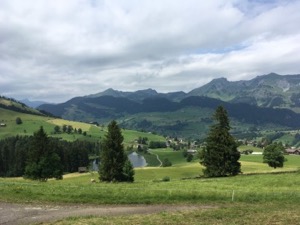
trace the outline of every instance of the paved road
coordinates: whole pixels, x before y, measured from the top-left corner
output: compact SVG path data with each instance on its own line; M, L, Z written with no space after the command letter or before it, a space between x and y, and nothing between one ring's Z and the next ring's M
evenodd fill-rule
M147 214L165 211L192 210L202 208L214 208L210 206L180 205L124 205L116 206L106 205L102 206L82 205L49 205L27 204L22 204L6 203L0 202L0 225L23 225L41 222L53 221L65 218L72 216L86 216L90 215L103 216L126 215L133 214Z

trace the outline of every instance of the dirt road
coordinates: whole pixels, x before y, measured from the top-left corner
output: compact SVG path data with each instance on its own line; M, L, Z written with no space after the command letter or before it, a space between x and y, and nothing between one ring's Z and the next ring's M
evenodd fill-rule
M181 205L120 205L116 206L108 205L101 206L83 205L56 205L52 204L50 205L26 204L22 204L6 203L0 202L0 225L17 225L21 224L23 225L41 222L55 221L61 219L72 216L86 216L90 215L101 216L114 216L118 215L139 214L147 214L165 211L192 210L194 209L205 208L213 208L209 206Z

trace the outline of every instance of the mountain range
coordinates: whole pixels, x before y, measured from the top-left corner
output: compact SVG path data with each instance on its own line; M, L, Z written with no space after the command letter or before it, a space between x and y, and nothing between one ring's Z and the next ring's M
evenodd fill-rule
M273 73L267 75L259 76L251 80L245 81L241 81L229 82L226 78L222 78L216 79L205 85L199 88L197 88L188 93L188 95L193 96L205 96L219 99L225 101L235 103L246 103L263 107L283 108L287 108L291 109L295 111L299 111L300 103L300 75L286 75L284 76Z
M300 112L300 75L280 75L273 73L267 75L257 76L256 78L249 80L233 81L229 81L225 78L221 78L215 79L203 86L195 89L187 93L181 91L168 93L159 93L152 89L141 90L134 92L124 92L115 90L110 88L103 92L86 96L88 98L94 98L104 96L123 97L134 101L141 102L146 98L157 97L165 98L172 101L179 101L187 97L194 96L203 96L218 99L226 102L237 103L245 103L262 107L281 108L286 108L291 109L297 112Z
M38 109L49 112L54 115L66 119L89 122L105 123L113 119L117 120L123 127L141 130L152 131L167 135L179 135L193 137L199 137L206 131L211 122L211 116L218 105L224 105L228 111L229 115L232 120L233 131L241 133L253 130L274 129L274 127L287 128L295 129L300 128L300 115L296 113L300 107L300 75L286 75L284 76L272 73L267 75L260 76L248 81L237 81L231 82L224 78L216 79L207 84L188 93L181 92L163 93L159 93L152 89L141 90L134 92L124 92L111 89L96 94L80 97L76 97L64 103L58 104L43 104Z

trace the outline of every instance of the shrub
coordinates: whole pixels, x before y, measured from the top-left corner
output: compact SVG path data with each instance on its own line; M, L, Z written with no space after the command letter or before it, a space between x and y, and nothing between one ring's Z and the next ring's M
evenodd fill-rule
M170 177L168 176L164 176L166 177L163 177L162 181L165 182L169 182L170 181Z
M172 166L172 165L171 161L167 158L165 158L162 162L162 167L168 167Z
M22 124L22 121L20 117L17 117L16 120L16 124L18 125Z
M188 162L191 162L193 159L193 155L192 154L188 154L186 158L187 163Z

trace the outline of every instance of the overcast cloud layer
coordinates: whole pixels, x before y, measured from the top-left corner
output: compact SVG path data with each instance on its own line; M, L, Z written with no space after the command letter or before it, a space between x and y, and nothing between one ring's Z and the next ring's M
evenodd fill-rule
M219 77L225 77L229 80L247 80L259 75L275 72L281 74L300 74L300 0L214 0L210 1L188 0L114 0L0 0L0 94L18 99L44 100L52 102L64 102L72 97L97 93L109 88L126 91L131 91L152 88L160 92L181 91L189 91Z

